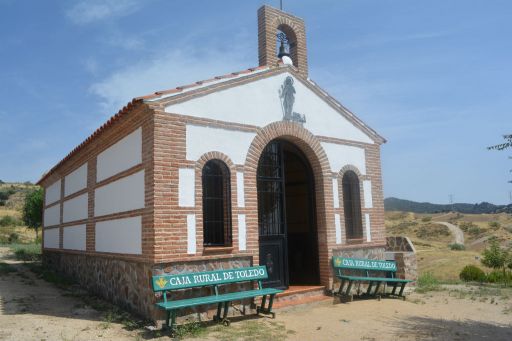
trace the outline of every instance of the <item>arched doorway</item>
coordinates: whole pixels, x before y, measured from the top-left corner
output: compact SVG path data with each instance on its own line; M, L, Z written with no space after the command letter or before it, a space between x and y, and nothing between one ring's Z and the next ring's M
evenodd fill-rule
M318 251L314 180L312 169L306 157L296 146L284 140L278 139L271 141L264 149L259 160L257 172L259 245L260 264L268 267L269 279L263 284L268 287L287 288L291 285L316 285L320 283L319 276Z

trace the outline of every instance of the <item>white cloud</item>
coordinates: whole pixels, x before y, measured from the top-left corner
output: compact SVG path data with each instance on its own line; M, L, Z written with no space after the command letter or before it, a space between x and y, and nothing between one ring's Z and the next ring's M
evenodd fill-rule
M83 63L84 66L87 71L88 72L94 76L96 76L98 72L99 66L97 61L93 58L87 58Z
M190 83L195 81L202 80L218 75L241 70L255 66L254 58L249 58L245 52L230 51L228 54L212 44L199 50L195 48L170 49L166 51L160 51L154 56L113 73L109 76L90 87L91 92L100 97L103 110L109 115L117 111L129 102L132 98ZM239 51L249 51L242 47Z
M67 17L73 22L77 24L87 24L96 21L114 17L119 17L128 15L140 9L144 3L133 0L82 0L69 9L66 13Z
M124 36L120 34L114 34L107 38L106 38L105 42L111 46L116 47L122 48L126 50L136 50L141 49L144 45L143 40L139 38L131 36Z

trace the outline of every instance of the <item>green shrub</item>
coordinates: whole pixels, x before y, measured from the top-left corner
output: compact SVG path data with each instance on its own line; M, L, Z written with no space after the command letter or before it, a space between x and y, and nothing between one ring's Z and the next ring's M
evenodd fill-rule
M468 232L470 228L477 227L476 225L471 222L463 221L461 221L458 225L461 230L465 232Z
M479 227L475 225L471 227L470 227L468 231L468 233L475 236L480 234L482 233L482 229Z
M12 216L8 215L1 217L0 220L0 226L4 227L9 226L21 226L22 224L22 222L18 219Z
M19 237L20 237L18 233L14 232L10 233L10 234L7 240L7 241L9 244L16 243L19 241Z
M422 217L421 221L424 222L429 222L433 219L432 218L431 216L426 216Z
M487 274L486 279L488 282L493 283L512 283L512 273L510 272L506 272L505 274L501 271L499 271L495 270Z
M467 282L472 281L482 282L486 281L486 276L483 270L482 270L478 267L474 265L466 265L460 273L459 276L460 279Z
M452 243L454 244L449 244L449 248L452 250L459 251L465 250L465 246L462 244L456 243Z
M41 259L41 244L12 244L10 247L14 253L17 260L26 261L36 261Z
M417 281L417 289L416 291L421 293L424 292L436 290L440 289L439 288L439 282L434 276L431 272L427 272L420 275Z
M419 238L426 239L436 239L442 236L449 236L450 234L449 230L446 226L442 225L434 224L427 224L421 226L417 229L416 233Z
M497 228L498 230L501 226L499 222L495 221L492 221L488 223L489 227L496 230Z

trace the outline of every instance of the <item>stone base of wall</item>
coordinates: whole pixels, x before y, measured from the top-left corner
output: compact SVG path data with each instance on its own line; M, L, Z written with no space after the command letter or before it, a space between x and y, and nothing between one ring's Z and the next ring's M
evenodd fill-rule
M146 318L151 318L153 314L154 297L150 284L150 277L152 272L151 265L144 263L139 263L105 257L44 251L43 256L43 263L61 273L77 281L82 288L111 302Z
M237 257L224 259L193 261L188 261L159 264L153 266L152 271L152 275L172 274L172 275L185 273L209 271L234 268L248 267L253 266L252 257ZM188 309L184 309L179 312L178 322L182 321L203 320L211 320L216 313L217 305L213 305L207 306L203 305ZM185 290L181 290L171 294L173 299L180 299L192 297L204 296L213 294L213 287L206 288L197 288ZM252 304L254 300L245 300L245 301L230 305L229 312L229 316L238 316L242 314L250 313L254 312ZM223 286L219 288L219 293L229 292L252 289L250 282L239 284L235 284ZM165 312L161 310L157 310L152 318L160 322L165 319ZM157 300L161 300L162 294L156 294Z
M334 257L335 256L351 258L359 258L381 260L385 259L385 247L368 247L366 248L361 248L339 249L334 249L332 253ZM353 287L352 292L356 293L366 291L367 287L366 284L359 283ZM333 282L331 285L331 291L336 291L339 289L340 281L333 275ZM360 272L353 272L356 276ZM349 274L352 272L348 271L345 273Z
M99 296L144 318L160 322L165 319L165 313L159 309L155 309L154 303L161 299L161 295L155 295L151 287L151 276L159 274L175 274L252 266L252 257L246 257L188 262L180 262L154 265L150 264L133 262L104 257L88 256L84 255L45 251L43 255L43 263L60 273L77 281L81 287L91 293ZM201 306L196 309L183 310L179 313L186 319L211 319L216 311L216 306L207 307ZM211 294L211 288L200 288L198 289L184 290L174 293L172 298L176 299ZM252 299L230 307L230 316L253 312L251 308ZM235 290L239 288L247 288L251 283L245 283L240 285L222 288L224 290Z
M412 242L408 237L399 236L386 237L387 245L385 255L387 260L395 260L397 264L397 271L396 275L398 278L407 279L415 281L417 280L417 261L415 248ZM417 285L413 282L408 284L406 288Z
M361 248L339 249L333 249L333 256L337 256L351 258L363 258L368 259L383 260L385 259L384 255L385 249L384 247L374 247L370 248Z

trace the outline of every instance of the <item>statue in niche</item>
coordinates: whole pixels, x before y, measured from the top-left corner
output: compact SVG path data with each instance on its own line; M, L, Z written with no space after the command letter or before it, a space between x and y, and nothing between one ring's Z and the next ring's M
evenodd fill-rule
M295 95L296 91L293 85L294 81L292 77L288 76L285 80L279 91L279 98L280 96L283 112L283 121L293 121L302 124L306 122L305 115L300 114L293 111L293 107L295 100Z

